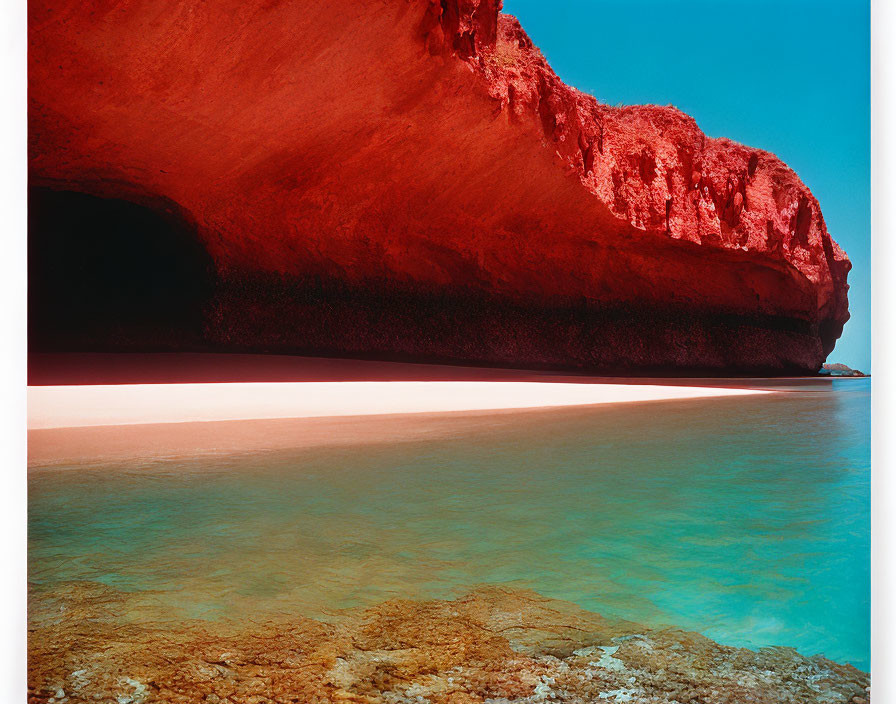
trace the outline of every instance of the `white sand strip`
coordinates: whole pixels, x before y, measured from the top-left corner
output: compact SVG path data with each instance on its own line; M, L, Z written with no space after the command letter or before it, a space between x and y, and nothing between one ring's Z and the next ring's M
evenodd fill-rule
M748 389L620 384L465 381L411 381L344 382L152 384L72 386L34 386L28 388L28 429L160 423L288 418L303 418L535 408L748 395L771 392Z

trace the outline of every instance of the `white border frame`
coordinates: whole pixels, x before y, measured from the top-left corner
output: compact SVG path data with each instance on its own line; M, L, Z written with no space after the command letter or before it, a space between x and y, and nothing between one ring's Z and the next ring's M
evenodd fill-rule
M11 0L2 5L0 67L3 106L0 115L0 212L3 216L3 251L0 257L0 299L3 311L0 326L0 398L4 402L0 419L0 509L2 554L2 634L0 638L0 701L15 703L26 699L26 439L25 427L26 339L26 109L26 6L23 0ZM891 545L896 544L896 521L889 512L896 504L896 481L889 474L896 466L894 395L894 312L887 304L896 301L896 276L888 270L896 265L896 253L890 205L896 191L896 45L888 40L896 35L896 0L874 0L872 7L872 329L873 384L872 455L872 662L875 702L896 701L896 661L887 636L893 630L896 612L891 596L896 592L896 563Z
M893 596L896 585L896 567L892 546L896 540L896 522L890 512L896 504L896 483L890 474L896 465L894 397L896 386L894 382L894 314L891 305L896 298L896 278L889 270L896 262L896 244L893 240L893 217L889 210L896 188L896 66L896 47L890 39L896 34L896 4L891 0L873 0L871 9L872 108L871 112L872 224L871 252L872 306L872 583L872 654L873 702L896 702L896 664L890 638L896 618Z
M13 0L4 3L0 12L0 83L3 87L0 114L0 212L2 216L3 251L0 255L0 300L3 306L0 321L0 397L3 403L0 419L0 519L2 523L0 558L2 601L2 630L0 634L0 701L14 703L27 701L26 671L27 595L26 512L27 503L25 407L26 403L26 211L27 185L26 62L27 23L25 1Z

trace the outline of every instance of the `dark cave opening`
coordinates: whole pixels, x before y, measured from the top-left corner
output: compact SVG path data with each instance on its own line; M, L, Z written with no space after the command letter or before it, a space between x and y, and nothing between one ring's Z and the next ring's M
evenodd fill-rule
M35 188L29 190L28 271L29 351L154 351L193 349L200 345L203 335L204 316L214 288L214 264L191 226L171 208L151 208L126 200L98 197L77 192Z

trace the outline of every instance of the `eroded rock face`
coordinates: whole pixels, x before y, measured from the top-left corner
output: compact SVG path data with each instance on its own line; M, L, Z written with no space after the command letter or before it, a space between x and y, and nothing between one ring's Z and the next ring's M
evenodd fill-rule
M816 372L847 321L847 259L827 231L817 202L795 174L771 154L703 135L693 120L672 107L608 107L562 83L513 17L499 13L499 0L332 0L326 3L137 1L82 3L71 0L34 0L30 12L30 172L33 185L79 191L174 210L195 232L214 261L218 285L206 308L203 343L216 348L290 351L627 371ZM120 345L113 334L99 345Z
M609 620L564 602L546 599L530 591L484 587L454 601L389 601L369 609L345 613L331 624L296 616L277 620L175 622L163 614L150 621L133 603L135 595L83 581L57 587L52 593L31 591L29 607L29 701L34 702L208 702L342 702L398 704L445 704L566 702L580 704L603 701L672 704L676 702L831 704L845 702L869 704L869 674L818 656L808 658L787 647L756 651L722 646L698 634L671 629L653 630L628 622Z

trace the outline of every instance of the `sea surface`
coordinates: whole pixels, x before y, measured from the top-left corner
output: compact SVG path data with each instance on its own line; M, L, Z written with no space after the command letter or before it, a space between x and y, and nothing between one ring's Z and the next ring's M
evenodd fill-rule
M766 395L484 415L476 429L453 432L449 418L442 434L426 439L250 454L30 468L29 473L29 576L34 600L69 582L85 579L137 594L155 619L263 619L266 615L299 614L332 620L345 608L375 604L393 597L448 598L485 583L530 588L546 596L571 601L586 609L656 627L666 625L698 631L721 643L755 648L777 644L869 669L870 571L870 381L846 379ZM149 617L137 611L119 615L124 621Z

